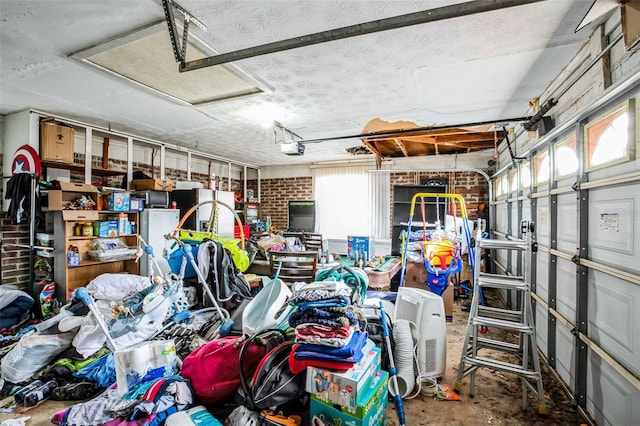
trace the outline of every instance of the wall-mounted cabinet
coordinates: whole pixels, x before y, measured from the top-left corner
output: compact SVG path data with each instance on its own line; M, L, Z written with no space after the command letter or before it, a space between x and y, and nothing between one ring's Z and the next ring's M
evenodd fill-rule
M113 231L113 238L119 239L127 246L132 248L128 251L122 250L118 252L119 256L101 258L96 256L96 244L108 240L97 236L109 234L98 234L95 223L107 223L120 214L119 212L88 210L64 210L52 212L55 232L54 233L54 244L56 248L54 256L54 277L56 284L56 297L60 300L69 300L74 290L87 285L92 279L101 274L125 272L138 275L138 265L135 261L135 248L137 244L137 227L125 229L116 227ZM128 223L138 224L138 212L128 212L122 218Z

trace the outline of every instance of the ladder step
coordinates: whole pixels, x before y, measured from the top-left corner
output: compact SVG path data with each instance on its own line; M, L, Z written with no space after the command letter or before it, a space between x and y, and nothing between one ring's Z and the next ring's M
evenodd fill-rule
M517 290L524 291L529 289L529 284L525 282L521 276L511 276L482 273L479 274L478 285L482 287L486 287Z
M533 370L526 369L519 365L512 364L507 362L500 361L477 356L472 358L464 356L464 362L473 366L490 368L491 369L497 369L509 372L528 378L537 380L541 374Z
M524 318L524 313L520 311L504 309L485 306L478 306L478 316L504 320L518 323L522 323L522 318Z
M481 317L475 317L468 319L472 324L478 326L485 326L496 327L511 330L517 331L523 333L533 333L534 331L533 327L522 323L491 318Z
M529 243L523 240L508 240L486 239L479 239L479 247L489 249L498 249L521 250L527 250Z
M490 349L517 354L521 353L522 350L519 344L512 343L485 338L479 336L476 341L476 348L479 349L483 348L486 349ZM473 340L473 338L470 339Z

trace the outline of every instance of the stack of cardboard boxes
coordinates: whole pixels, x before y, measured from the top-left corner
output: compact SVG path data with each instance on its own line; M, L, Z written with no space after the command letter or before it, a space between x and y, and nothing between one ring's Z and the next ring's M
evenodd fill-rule
M385 410L387 406L388 380L389 376L387 372L381 370L381 351L370 339L363 349L364 357L348 371L341 373L330 370L308 367L307 374L306 391L311 394L310 417L319 419L327 426L351 425L349 426L380 425L386 424Z

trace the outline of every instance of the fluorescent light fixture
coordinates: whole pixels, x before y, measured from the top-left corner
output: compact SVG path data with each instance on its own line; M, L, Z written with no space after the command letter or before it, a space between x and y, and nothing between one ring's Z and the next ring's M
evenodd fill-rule
M68 55L75 59L167 97L196 106L218 101L263 93L273 93L271 87L232 64L219 65L188 72L180 73L179 66L174 57L166 22L161 21L128 33L87 49ZM189 61L219 53L193 34L189 34L186 52Z

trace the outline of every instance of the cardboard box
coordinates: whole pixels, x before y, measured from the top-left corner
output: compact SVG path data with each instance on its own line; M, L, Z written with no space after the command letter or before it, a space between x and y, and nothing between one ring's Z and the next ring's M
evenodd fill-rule
M355 410L350 410L343 406L333 404L323 401L312 395L310 406L310 419L316 417L323 421L326 426L372 426L370 425L382 426L386 425L386 410L388 403L387 395L389 374L382 370L376 377L373 382L373 386L364 393L362 401L359 403Z
M357 407L359 398L371 385L373 379L380 370L381 358L381 352L380 348L375 347L373 341L369 340L363 349L364 356L360 362L356 364L348 371L341 373L330 370L311 367L307 367L307 380L305 390L320 399L328 402L342 405L353 410Z
M74 145L75 131L73 128L65 126L52 122L40 122L40 158L43 160L49 160L58 161L66 163L73 163L74 159Z
M115 192L115 191L107 196L107 210L111 211L120 212L126 212L130 211L130 193L126 192Z
M374 241L372 237L360 236L348 236L347 241L347 255L348 259L355 259L357 252L358 258L362 258L363 254L365 259L369 259L374 256L375 246Z
M94 235L101 238L110 237L116 237L119 235L118 230L118 221L95 221L93 223L94 231Z
M94 221L98 220L99 216L98 211L94 210L62 210L62 217L64 221Z
M131 188L134 190L150 190L169 191L169 192L173 190L173 182L168 179L163 180L155 178L157 179L135 179L131 181Z
M90 198L93 202L97 202L98 198L98 191L96 187L88 184L79 184L60 182L60 190L47 190L48 202L48 208L52 211L62 210L68 203L81 197L84 195Z

